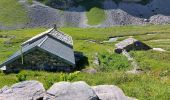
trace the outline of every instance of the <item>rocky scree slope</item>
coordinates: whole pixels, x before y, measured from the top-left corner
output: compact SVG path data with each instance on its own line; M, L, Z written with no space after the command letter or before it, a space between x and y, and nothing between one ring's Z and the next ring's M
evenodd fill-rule
M88 23L87 12L89 12L91 8L97 7L92 5L88 9L81 5L72 6L67 8L68 9L56 9L49 6L47 6L42 3L33 0L33 2L29 4L28 0L19 0L18 2L24 7L28 15L28 19L30 19L23 25L19 27L50 27L54 25L55 24L59 27L84 27L82 28L89 27L109 27L117 25L134 25L155 24L169 24L170 22L170 9L169 4L170 6L170 0L163 0L165 1L159 0L152 0L148 3L144 5L135 2L130 0L124 0L121 2L117 3L112 0L102 0L102 2L101 6L96 6L99 8L103 10L104 10L106 17L102 22L102 23L95 25L89 25ZM3 24L0 24L0 29L8 29L8 26L4 27ZM96 16L97 19L101 16ZM17 28L15 26L14 24L13 28Z

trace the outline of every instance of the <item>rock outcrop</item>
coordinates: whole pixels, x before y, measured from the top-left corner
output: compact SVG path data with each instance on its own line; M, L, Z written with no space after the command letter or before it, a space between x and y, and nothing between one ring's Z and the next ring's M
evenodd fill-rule
M124 95L123 91L118 87L113 85L100 85L99 86L95 86L91 87L93 88L95 92L98 96L100 100L134 100L136 99L130 98Z
M81 82L68 83L70 82L62 82L56 83L48 90L47 91L47 97L46 95L45 100L50 100L55 98L57 100L80 100L81 97L81 100L98 100L98 96L97 96L92 88L84 82L80 81Z
M12 87L5 86L1 89L0 90L0 100L137 100L126 96L125 95L122 90L118 87L113 85L105 85L93 86L91 87L86 83L82 81L70 83L71 82L59 82L54 84L51 88L46 91L45 90L42 84L37 81L26 81L18 83L17 83L11 86Z
M17 83L15 84L10 87L4 86L6 87L3 87L0 91L0 100L40 100L44 97L45 93L45 90L42 83L40 83L37 81L23 81L25 82Z

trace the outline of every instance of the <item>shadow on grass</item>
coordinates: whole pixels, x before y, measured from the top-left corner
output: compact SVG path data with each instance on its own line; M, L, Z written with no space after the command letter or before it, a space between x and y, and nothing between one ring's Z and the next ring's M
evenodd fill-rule
M80 70L86 68L84 67L89 65L88 58L81 52L76 51L74 52L75 56L76 66L75 70Z

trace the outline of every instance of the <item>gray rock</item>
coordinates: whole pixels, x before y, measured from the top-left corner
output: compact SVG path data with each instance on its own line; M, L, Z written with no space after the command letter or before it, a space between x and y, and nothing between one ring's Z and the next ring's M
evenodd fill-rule
M167 51L161 48L153 48L154 51L159 51L164 52Z
M100 100L135 100L135 99L125 96L125 95L122 90L118 87L113 85L101 85L97 86L93 86L92 88L93 88L95 92L98 96Z
M150 18L150 23L155 24L170 24L170 16L168 16L157 14L159 15L155 15L151 17Z
M8 86L4 86L1 90L0 88L0 94L8 90L10 88Z
M118 37L114 37L116 38L111 38L110 37L109 42L116 42L118 39Z
M99 66L100 64L99 58L98 57L98 53L95 53L95 55L94 59L93 64Z
M10 87L5 86L5 87L0 90L0 100L34 100L41 99L43 98L45 94L45 90L42 83L40 83L37 81L26 81L18 83L17 83L13 85Z
M85 82L81 81L79 82L70 83L68 82L63 82L55 83L47 92L47 94L45 98L43 99L46 100L98 100L98 98L93 89L88 85Z
M8 45L12 44L11 40L6 40L8 41L4 41L4 44Z
M85 68L87 69L83 69L82 72L89 73L89 74L93 74L97 73L97 70L93 68Z
M103 43L107 43L116 42L118 39L118 37L111 37L111 39L110 37L108 41L103 41Z

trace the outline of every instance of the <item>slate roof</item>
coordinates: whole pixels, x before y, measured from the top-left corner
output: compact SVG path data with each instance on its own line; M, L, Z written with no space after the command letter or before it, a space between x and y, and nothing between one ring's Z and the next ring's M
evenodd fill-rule
M75 60L74 53L73 49L66 45L62 42L61 43L61 39L57 39L52 35L47 35L48 34L45 32L42 34L38 35L35 37L34 37L23 43L22 48L22 52L21 54L21 50L18 51L6 61L0 65L0 67L6 66L8 64L21 57L21 55L24 54L24 55L34 50L34 49L38 49L42 51L46 52L50 54L58 57L62 59L69 64L73 66L75 66ZM48 31L50 31L49 29ZM45 35L43 34L47 34Z
M117 49L123 49L129 45L130 45L138 41L139 40L137 40L133 38L130 38L126 39L116 44L115 45Z
M43 36L48 35L52 36L57 39L71 46L73 46L73 42L72 37L66 34L65 34L62 32L53 28L52 28L48 30L35 36L21 44L23 46L28 45L26 44L30 44L36 41L40 38L45 37Z

